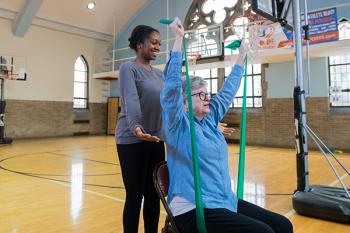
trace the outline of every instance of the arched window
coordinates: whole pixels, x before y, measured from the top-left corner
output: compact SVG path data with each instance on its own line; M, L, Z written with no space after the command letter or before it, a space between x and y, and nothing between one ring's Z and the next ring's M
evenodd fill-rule
M223 23L224 26L229 24L230 19L235 15L235 9L240 9L242 1L236 0L193 0L188 13L185 20L185 26L187 30L196 29L199 25L203 25L208 26L214 24Z
M76 60L74 67L74 91L73 108L80 109L87 109L88 107L88 66L86 61L84 57L81 54Z

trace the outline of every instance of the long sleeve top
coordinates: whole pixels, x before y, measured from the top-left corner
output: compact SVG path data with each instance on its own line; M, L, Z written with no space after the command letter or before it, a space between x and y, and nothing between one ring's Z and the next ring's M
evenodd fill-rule
M194 121L197 143L201 185L201 189L204 207L207 208L225 208L233 211L237 211L237 198L233 192L231 186L228 163L228 153L227 144L223 135L220 131L217 125L227 111L240 85L243 69L240 65L235 65L220 91L210 101L210 113L204 117L201 121L195 118ZM161 100L164 136L167 147L167 159L168 163L170 184L168 201L170 202L174 196L178 196L187 200L195 205L194 178L191 147L189 115L184 109L184 100L182 94L182 52L172 52L164 72L164 87L161 93Z
M119 70L120 89L121 97L121 113L120 113L116 129L116 138L117 144L129 144L142 142L136 135L135 128L140 127L142 131L158 137L163 141L162 130L162 124L160 100L160 93L163 87L162 71L153 67L151 71L147 70L142 66L133 61L123 63Z

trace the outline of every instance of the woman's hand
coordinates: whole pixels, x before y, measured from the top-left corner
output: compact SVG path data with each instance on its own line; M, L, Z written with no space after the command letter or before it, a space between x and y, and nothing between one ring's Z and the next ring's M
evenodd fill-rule
M184 29L182 24L179 18L177 17L175 17L175 18L171 24L169 25L173 32L175 36L175 40L174 42L172 51L181 51L182 49L182 44L184 33Z
M236 64L241 65L243 67L245 62L245 58L247 55L248 49L248 45L243 39L239 48L239 55L237 59Z
M135 130L135 132L138 138L144 141L159 142L160 140L157 136L153 136L149 134L143 133L140 127L136 127Z
M181 39L184 35L184 28L179 18L177 17L175 17L172 23L169 25L173 32L176 38L177 37L181 37Z
M235 130L236 129L227 127L227 123L223 123L219 122L218 125L218 127L222 133L226 136L230 136Z

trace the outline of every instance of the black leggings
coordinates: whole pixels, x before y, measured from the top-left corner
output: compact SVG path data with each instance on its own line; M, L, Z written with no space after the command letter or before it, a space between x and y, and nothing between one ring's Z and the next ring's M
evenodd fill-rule
M123 223L124 233L138 233L138 228L142 198L144 198L143 216L145 233L157 233L158 229L158 225L160 208L160 201L154 187L152 175L154 167L160 162L165 160L164 142L140 142L142 143L128 144L117 144L118 155L120 163L124 185L126 192L126 197L123 214Z
M238 213L232 212L226 209L221 208L219 209L204 209L205 218L207 233L293 233L293 227L290 221L283 216L242 200L238 200ZM193 210L175 217L175 222L181 233L197 233L196 218L195 210Z

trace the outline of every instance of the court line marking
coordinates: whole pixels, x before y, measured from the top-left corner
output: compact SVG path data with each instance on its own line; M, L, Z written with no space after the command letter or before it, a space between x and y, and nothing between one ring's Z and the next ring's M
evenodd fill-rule
M292 209L285 214L283 215L287 218L289 218L295 214L296 214L296 211L293 209ZM336 180L328 185L329 186L335 186L338 182L339 184L339 180L337 178ZM340 177L341 180L345 179L348 175L346 172L344 175Z
M82 189L83 191L91 194L94 195L102 197L116 201L121 203L125 203L125 200L123 199L118 198L107 195L97 192L89 190L84 188L85 189ZM61 182L52 180L46 180L49 181L53 183L59 184L67 187L71 187L71 185L66 183ZM165 215L167 215L168 214L164 211L162 210L159 212ZM142 209L144 208L142 207L141 207Z

